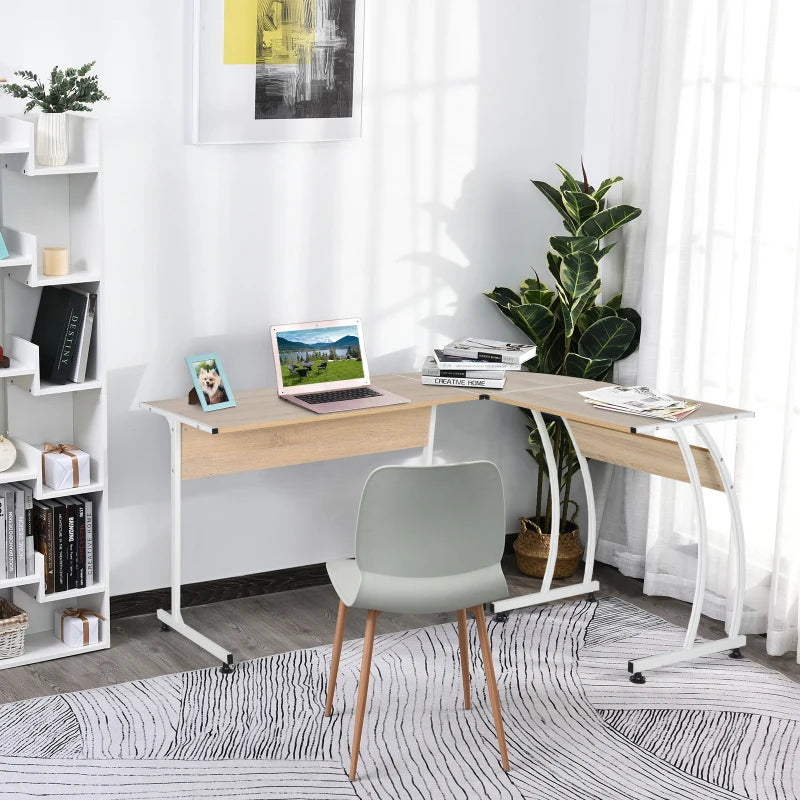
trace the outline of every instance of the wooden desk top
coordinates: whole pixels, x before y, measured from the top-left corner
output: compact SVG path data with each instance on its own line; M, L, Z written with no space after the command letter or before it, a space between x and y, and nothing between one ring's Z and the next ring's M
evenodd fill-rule
M380 414L451 403L476 401L480 398L477 393L457 388L422 385L417 374L375 376L370 379L373 384L409 399L411 403L320 415L279 398L275 388L235 392L236 406L211 412L204 412L200 405L189 405L187 398L182 398L142 403L142 407L158 414L176 419L188 426L212 433L225 433L345 418L361 415Z
M408 398L411 402L407 404L320 415L280 399L275 388L239 392L235 395L238 406L213 412L204 412L199 405L189 405L186 398L141 403L142 407L164 416L173 418L193 428L213 433L225 433L321 421L327 419L396 412L401 410L472 401L488 396L490 400L522 408L533 409L603 428L632 433L645 433L725 420L753 417L753 412L709 403L701 403L698 409L680 422L670 422L634 415L597 409L585 402L578 392L611 384L583 379L520 371L510 371L503 390L475 389L422 385L418 373L377 376L372 379L375 385Z

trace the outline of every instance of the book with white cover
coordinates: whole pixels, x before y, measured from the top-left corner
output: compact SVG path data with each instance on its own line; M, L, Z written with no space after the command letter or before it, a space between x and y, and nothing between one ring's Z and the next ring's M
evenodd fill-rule
M442 352L446 355L492 362L507 363L520 365L534 357L537 351L535 345L514 343L482 339L471 337L465 337L453 341L444 347Z
M463 370L480 370L487 369L495 371L521 371L521 364L515 364L493 361L485 361L474 359L468 359L461 356L449 356L445 355L443 350L439 349L433 349L433 357L440 369Z
M93 327L96 311L97 295L71 285L67 290L85 297L85 309L81 331L79 335L77 356L73 359L70 377L70 381L80 383L85 381L86 371Z
M421 372L423 376L434 377L467 378L494 380L505 380L505 371L501 370L481 369L464 369L440 368L433 356L428 356L422 366ZM483 362L474 362L480 364Z
M85 567L86 586L92 586L94 583L94 544L93 521L93 502L91 498L87 496L78 496L76 499L84 504L85 542L86 545L85 550L86 554Z
M452 378L454 377L440 377L421 375L421 382L426 385L433 385L457 387L470 388L488 388L503 389L505 382L505 377L498 379Z
M21 484L15 483L11 483L8 488L13 488L15 497L14 508L14 517L16 560L16 577L23 577L27 576L26 567L25 532L25 492Z

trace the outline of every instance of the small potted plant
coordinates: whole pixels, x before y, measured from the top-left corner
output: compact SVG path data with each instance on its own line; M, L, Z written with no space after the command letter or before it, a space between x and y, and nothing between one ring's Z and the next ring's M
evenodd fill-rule
M0 89L18 98L28 100L25 109L26 113L37 107L42 111L37 122L36 156L39 163L45 166L60 166L66 163L68 156L67 122L65 111L89 111L93 103L110 98L99 88L97 76L89 73L96 62L90 62L79 68L60 69L56 66L51 70L49 89L45 87L36 74L28 70L14 72L24 82L18 83L0 82Z

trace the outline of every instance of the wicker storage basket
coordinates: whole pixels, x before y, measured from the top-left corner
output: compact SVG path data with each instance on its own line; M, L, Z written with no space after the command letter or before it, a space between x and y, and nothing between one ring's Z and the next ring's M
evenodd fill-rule
M519 570L527 575L540 578L544 577L550 545L550 533L544 534L533 518L520 518L520 534L513 544ZM568 530L559 535L558 550L553 577L557 579L570 577L575 571L583 553L583 548L580 542L578 526L568 521Z
M28 626L28 613L16 606L4 598L0 598L0 658L8 658L20 655L24 652L24 641L25 631Z

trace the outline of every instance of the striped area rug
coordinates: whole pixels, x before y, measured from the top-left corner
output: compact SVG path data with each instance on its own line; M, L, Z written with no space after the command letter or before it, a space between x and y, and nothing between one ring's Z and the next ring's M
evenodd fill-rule
M625 668L628 658L667 650L681 643L682 631L617 599L604 599L598 604L579 601L515 612L504 625L489 621L511 762L510 774L501 770L475 629L470 629L474 681L472 711L463 710L456 626L452 623L376 638L370 694L357 782L346 778L361 642L345 642L333 717L322 717L330 647L298 651L242 663L229 677L205 670L0 706L0 799L33 798L250 798L292 800L428 798L677 800L800 797L800 685L747 661L733 661L723 654L650 673L644 686L630 684Z

